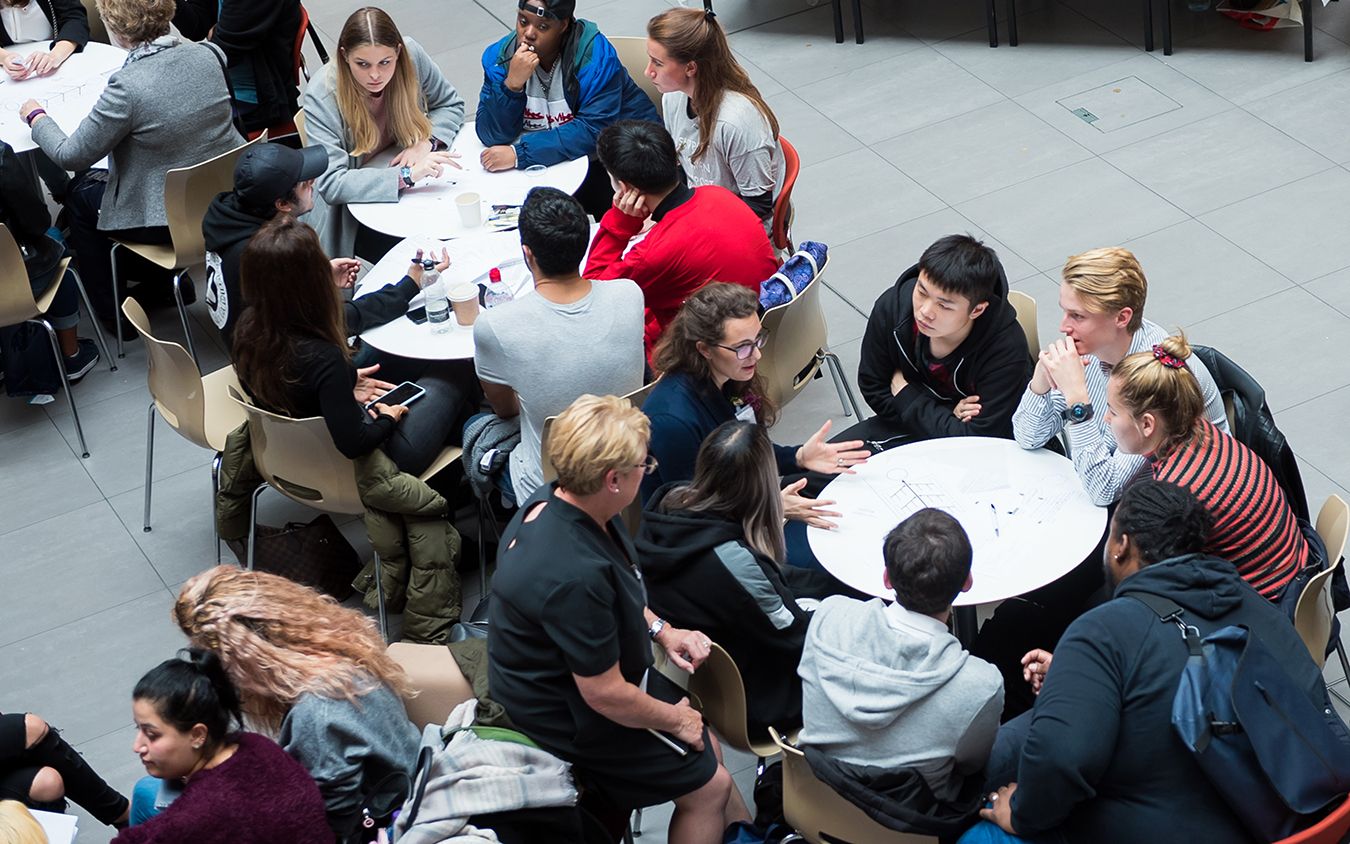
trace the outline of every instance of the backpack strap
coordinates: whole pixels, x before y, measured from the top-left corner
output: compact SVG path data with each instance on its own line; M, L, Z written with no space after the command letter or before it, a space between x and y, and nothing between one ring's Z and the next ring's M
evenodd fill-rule
M1156 614L1161 622L1175 624L1182 633L1191 657L1200 657L1202 653L1202 641L1198 628L1187 624L1181 619L1185 611L1172 600L1160 595L1144 592L1132 592L1125 596L1133 599L1145 605Z

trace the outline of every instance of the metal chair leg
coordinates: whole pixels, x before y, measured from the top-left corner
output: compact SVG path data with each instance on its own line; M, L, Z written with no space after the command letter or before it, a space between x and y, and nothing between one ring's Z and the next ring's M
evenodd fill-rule
M987 33L990 47L995 48L999 46L996 13L994 0L986 0Z
M854 19L855 38L856 44L864 44L864 39L863 17L861 0L853 0L852 7Z
M635 810L633 816L630 827L633 837L640 837L642 834L642 809L640 808Z
M832 0L832 8L835 33L835 42L841 44L844 42L842 7L842 0Z
M1172 41L1172 13L1170 0L1166 0L1163 4L1163 35L1164 55L1169 56L1173 54Z
M835 381L836 387L847 417L850 405L859 422L864 418L862 410L843 371L841 362L836 354L827 349L823 349L822 353Z
M250 527L249 529L247 555L247 569L251 571L255 569L255 554L258 498L267 487L264 483L258 487L252 494Z
M111 371L117 371L116 359L110 354L100 325L92 306L81 278L77 271L68 268L67 272L74 277L76 285L86 311L89 315L97 344L103 357L108 363Z
M222 561L221 541L218 530L218 523L216 517L216 503L219 492L219 473L223 458L223 453L218 452L213 459L211 466L212 470L212 484L211 517L216 554L216 561L219 566Z
M1153 14L1152 0L1143 0L1143 8L1145 20L1145 50L1151 53L1154 49L1154 37Z
M389 642L387 613L384 594L380 561L378 553L373 553L374 573L377 595L377 608L379 628L383 639L387 643Z
M86 459L90 456L73 396L61 349L55 331L49 322L45 319L28 320L28 322L35 322L41 325L46 329L52 349L61 371L63 391L70 407L80 447L81 457Z
M110 251L110 257L112 284L112 299L114 303L114 313L113 317L116 327L117 349L117 358L125 358L125 347L122 326L122 314L120 309L121 303L118 296L118 268L117 251L120 244L113 241Z
M200 361L196 352L185 304L184 305L181 289L181 280L187 271L181 270L173 276L173 291L184 333L188 350L200 373L201 369Z
M1311 62L1314 60L1313 49L1313 36L1314 32L1313 17L1313 8L1315 3L1308 0L1302 0L1303 25L1304 35L1305 62Z
M1017 47L1019 42L1016 15L1016 5L1015 0L1007 0L1006 7L1008 21L1009 45L1013 47Z
M155 418L157 411L155 402L152 400L149 406L147 418L145 487L144 501L143 532L151 532L151 507L154 429Z

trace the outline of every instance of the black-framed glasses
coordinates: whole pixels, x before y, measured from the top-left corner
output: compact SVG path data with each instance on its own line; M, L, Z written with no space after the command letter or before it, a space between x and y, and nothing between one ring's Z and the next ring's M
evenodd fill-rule
M754 340L744 342L735 346L729 346L722 344L712 344L716 346L733 352L738 360L745 360L750 357L753 349L761 349L765 346L768 336L764 333L760 333Z
M636 464L634 468L642 470L644 475L651 475L657 470L659 463L657 459L652 455L648 455L641 464Z

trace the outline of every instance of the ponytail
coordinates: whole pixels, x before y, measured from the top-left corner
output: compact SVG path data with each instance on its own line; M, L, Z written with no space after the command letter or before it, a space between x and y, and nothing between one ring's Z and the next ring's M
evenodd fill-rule
M143 676L133 691L133 700L150 701L161 718L180 732L187 732L199 723L207 727L209 743L215 747L242 722L239 697L218 656L210 651L193 648L179 650L176 657L165 661Z
M1160 421L1167 435L1157 451L1158 456L1164 456L1177 447L1190 441L1196 436L1198 424L1204 413L1204 400L1198 382L1186 362L1191 357L1191 348L1183 333L1169 337L1149 350L1129 355L1114 368L1111 376L1126 410L1136 417L1147 412Z

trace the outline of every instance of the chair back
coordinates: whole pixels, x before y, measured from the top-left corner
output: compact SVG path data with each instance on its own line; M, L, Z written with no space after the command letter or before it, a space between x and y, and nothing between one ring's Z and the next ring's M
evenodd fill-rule
M1348 838L1347 833L1350 833L1350 796L1347 800L1316 824L1274 844L1343 844Z
M217 194L232 189L235 165L242 154L252 144L267 141L268 135L265 130L257 137L234 149L190 167L169 169L166 175L164 199L176 267L191 267L205 262L205 249L202 228L202 220L210 203Z
M87 15L91 41L107 44L111 43L107 31L96 6L95 0L81 0Z
M356 483L354 463L337 451L323 417L293 418L260 409L245 399L231 387L229 396L242 407L247 417L252 451L256 467L265 481L284 495L300 503L328 513L351 515L365 514Z
M712 642L710 656L690 675L688 689L701 703L703 717L718 733L727 744L744 751L755 752L747 726L747 706L745 688L738 668L730 655L720 644Z
M443 725L453 709L461 703L475 697L472 687L462 673L448 648L442 645L436 645L396 642L388 645L388 654L405 670L415 695L403 699L408 717L420 730L431 724Z
M1039 341L1036 300L1024 292L1013 290L1008 294L1008 301L1014 308L1017 320L1025 335L1029 352L1033 359L1037 358L1041 349Z
M615 49L618 57L632 79L652 101L659 115L662 111L662 95L645 73L646 68L649 60L645 37L625 36L615 36L608 39Z
M1324 664L1327 647L1330 640L1335 612L1331 594L1331 582L1338 563L1332 564L1309 580L1299 597L1295 609L1294 626L1313 659L1320 669Z
M1350 531L1350 506L1338 495L1333 494L1327 498L1320 510L1315 523L1315 530L1326 545L1329 562L1339 562L1344 555L1347 542L1347 536Z
M783 807L786 820L809 844L828 844L845 840L851 844L933 844L937 838L899 832L881 825L816 777L802 751L786 742L776 730L770 728L770 735L783 755Z
M785 174L784 181L778 197L775 201L773 212L771 238L775 249L792 251L791 228L793 209L791 202L791 195L800 170L800 157L794 146L781 134L778 139L784 156Z
M820 300L821 279L829 263L828 256L816 276L793 300L764 312L762 323L767 338L759 368L771 399L781 408L797 396L816 374L822 363L822 351L828 344L828 327Z
M182 436L200 447L212 448L207 431L205 391L200 373L190 353L179 343L160 340L152 334L150 322L143 308L135 299L128 297L122 304L122 311L144 339L148 357L148 385L152 398L161 417ZM239 422L244 421L244 415L239 413Z
M302 146L307 146L307 132L305 122L305 113L302 107L295 115L293 119L293 123L296 131L300 139Z
M6 225L0 225L0 326L14 325L38 316L40 312L30 284L20 248Z

